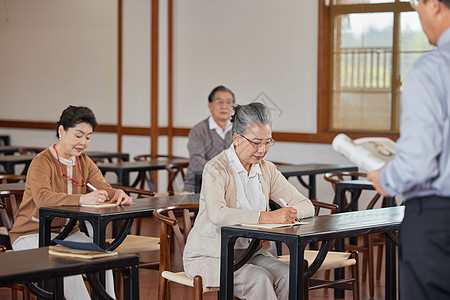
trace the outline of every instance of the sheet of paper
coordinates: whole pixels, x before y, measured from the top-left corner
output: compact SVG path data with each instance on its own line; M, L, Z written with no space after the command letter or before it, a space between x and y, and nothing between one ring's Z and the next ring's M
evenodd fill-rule
M302 221L301 222L297 222L290 224L241 224L241 226L248 227L258 228L271 229L286 227L289 227L303 224L307 224L310 222L306 222Z

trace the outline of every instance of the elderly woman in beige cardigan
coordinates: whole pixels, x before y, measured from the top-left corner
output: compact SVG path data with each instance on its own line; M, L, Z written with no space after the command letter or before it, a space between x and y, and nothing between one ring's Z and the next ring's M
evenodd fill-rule
M183 259L186 274L191 277L198 275L202 276L204 285L210 287L219 286L220 252L220 226L244 223L293 223L297 217L302 218L313 216L313 204L287 181L271 162L262 160L274 143L272 136L271 115L269 109L261 103L254 102L243 106L237 105L232 119L233 125L233 144L227 149L208 162L204 169L200 201L200 209L194 226L188 237ZM270 242L265 241L247 263L234 274L234 295L242 299L288 299L288 280L289 266L269 254ZM281 198L290 205L275 211L268 211L269 198L279 203ZM240 238L236 241L235 250L238 256L248 246L249 240Z

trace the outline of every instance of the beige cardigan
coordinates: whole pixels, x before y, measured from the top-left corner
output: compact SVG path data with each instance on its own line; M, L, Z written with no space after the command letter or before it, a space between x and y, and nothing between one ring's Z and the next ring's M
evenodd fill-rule
M39 233L39 207L46 206L73 205L78 205L80 196L87 193L86 185L82 186L72 185L72 195L67 194L67 182L63 180L60 165L55 156L51 153L50 149L46 149L37 155L31 162L27 175L24 196L16 214L13 228L9 233L11 244L20 236L25 235ZM96 165L86 154L82 153L79 157L80 165L84 180L99 189L106 190L111 199L116 191L109 185ZM59 218L55 218L51 226L63 226L67 220ZM73 175L76 180L81 180L80 173L76 164L73 168ZM67 167L63 165L64 171L67 175Z
M255 210L244 210L236 209L236 189L233 171L225 150L206 164L203 174L201 193L199 203L199 212L194 225L189 235L184 252L183 261L186 274L190 277L197 275L202 276L204 285L209 287L214 286L219 286L220 254L221 239L220 230L222 226L244 223L258 223L259 212ZM259 178L268 208L269 198L279 203L278 198L283 198L289 205L296 208L298 212L298 217L303 218L313 216L314 210L312 203L287 181L271 162L262 160L260 164L261 174ZM258 252L268 254L270 243L264 241Z

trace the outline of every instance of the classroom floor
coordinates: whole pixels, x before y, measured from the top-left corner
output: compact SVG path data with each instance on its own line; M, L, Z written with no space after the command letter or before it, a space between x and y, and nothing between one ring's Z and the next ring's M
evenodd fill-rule
M140 299L147 300L157 299L158 270L150 270L140 269ZM170 288L171 290L171 299L175 299L184 300L193 299L193 290L173 283ZM332 289L321 289L310 292L310 300L315 300L334 299L334 294ZM384 259L383 262L381 281L375 281L375 297L371 299L384 299L384 290L385 286L384 275ZM141 234L148 234L154 236L158 236L159 232L159 224L155 224L156 221L151 219L144 222L143 228L148 228ZM361 300L370 299L367 280L365 283L361 282ZM6 300L13 299L11 295L11 290L7 288L0 288L0 300ZM173 261L173 267L178 269L181 268L181 261L178 249L174 249L177 251ZM217 299L217 293L209 293L205 295L204 299L207 300ZM153 261L158 259L158 255L156 252L155 255L151 255L145 258L148 261ZM352 291L345 291L345 299L352 299ZM22 299L20 294L18 299ZM32 299L36 299L34 296Z

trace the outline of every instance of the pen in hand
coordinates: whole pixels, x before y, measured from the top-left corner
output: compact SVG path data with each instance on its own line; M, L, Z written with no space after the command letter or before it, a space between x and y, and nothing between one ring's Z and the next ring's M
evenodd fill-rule
M279 198L280 203L281 202L284 207L288 207L289 206L285 201L283 198ZM300 218L296 217L295 220L296 222L300 222L301 221Z
M92 185L89 183L87 183L87 188L88 186L91 190L95 191L98 189L96 188ZM106 196L107 201L110 201L109 197Z

